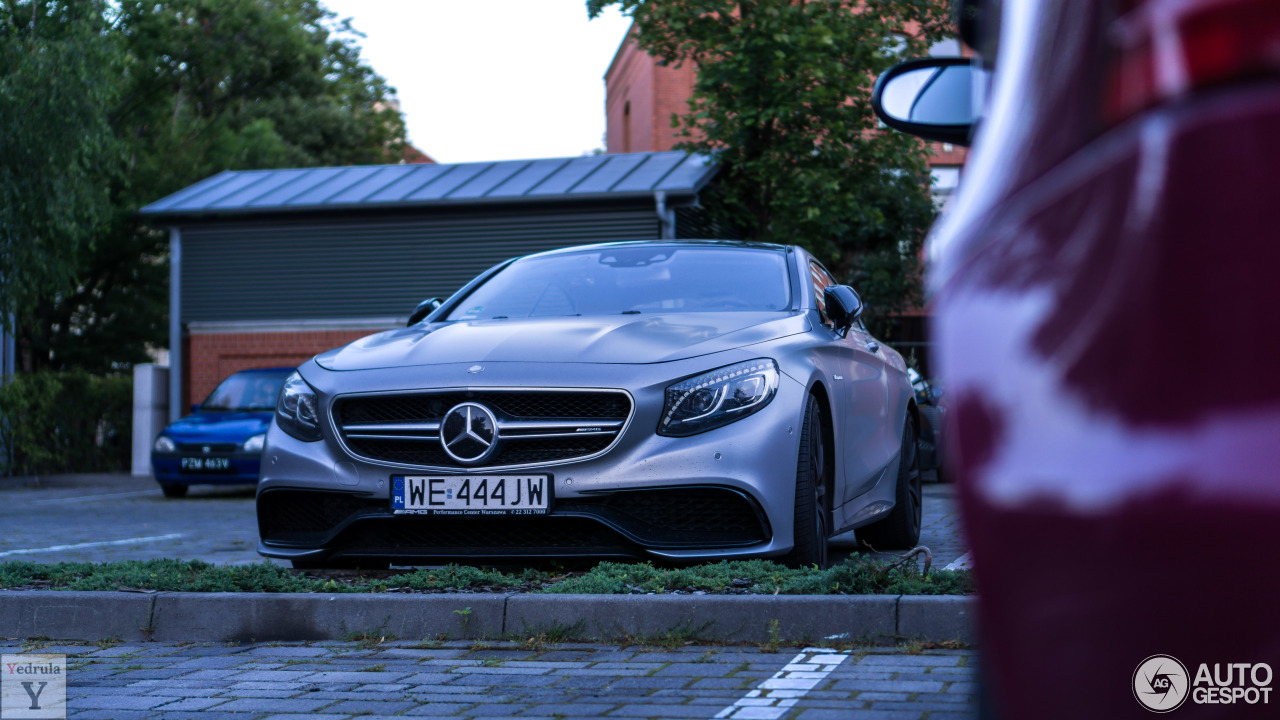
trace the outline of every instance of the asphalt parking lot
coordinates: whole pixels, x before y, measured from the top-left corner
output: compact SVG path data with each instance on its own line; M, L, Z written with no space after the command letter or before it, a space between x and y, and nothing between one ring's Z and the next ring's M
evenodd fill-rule
M183 644L159 643L62 646L52 643L0 646L0 652L58 653L67 654L67 716L82 720L187 719L344 720L348 718L421 717L480 718L484 717L721 718L748 720L833 720L855 716L888 720L959 720L972 717L975 671L974 653L968 650L773 648L749 646L626 646L580 643L374 641L355 643Z
M256 552L257 530L252 487L195 486L187 498L175 500L165 499L153 479L126 475L84 475L41 478L38 483L14 478L0 484L0 525L6 530L0 538L0 562L25 559L33 562L146 560L159 558L196 559L218 564L238 564L264 561ZM921 544L931 548L934 568L943 568L965 555L951 486L926 481L924 516ZM832 540L833 560L837 562L858 549L851 532Z

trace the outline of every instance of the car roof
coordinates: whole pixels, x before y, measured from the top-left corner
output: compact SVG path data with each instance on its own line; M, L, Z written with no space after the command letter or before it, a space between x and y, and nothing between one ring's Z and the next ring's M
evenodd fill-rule
M667 240L649 240L621 241L579 245L530 254L519 258L543 257L580 252L625 247L687 247L692 246L730 248L748 248L786 252L791 250L791 246L769 243L734 240L696 239L669 239Z

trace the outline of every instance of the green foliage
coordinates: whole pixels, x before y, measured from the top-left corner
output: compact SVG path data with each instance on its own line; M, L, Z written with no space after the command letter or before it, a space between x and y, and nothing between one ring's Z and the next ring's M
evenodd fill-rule
M417 590L439 590L449 588L493 587L513 587L522 584L522 580L506 573L467 566L450 564L436 569L420 569L408 574L396 577L394 581L396 585Z
M121 156L108 119L108 108L115 104L119 91L119 38L103 32L105 2L85 0L80 2L20 4L0 2L0 323L8 325L9 313L28 314L34 310L37 299L71 291L75 284L77 258L91 243L95 232L110 214L109 196L98 169L116 164Z
M648 563L603 562L588 571L551 576L531 568L512 573L454 565L436 569L421 569L389 576L384 572L372 577L344 574L340 577L314 577L268 563L220 567L200 561L161 560L45 565L28 562L0 563L0 588L22 587L79 590L114 590L122 588L174 591L241 592L384 592L392 588L429 592L517 590L565 594L593 594L662 593L702 591L711 594L898 594L921 595L968 594L975 591L969 571L937 571L925 576L913 565L889 569L877 560L852 558L827 570L795 569L767 560L728 561L678 568L660 568ZM453 610L464 626L471 613L470 606ZM527 632L550 632L541 628Z
M678 568L660 568L647 563L639 564L602 562L589 572L565 579L545 587L545 592L581 594L668 593L673 591L719 593L735 591L757 594L961 594L974 592L968 571L939 571L926 576L910 565L888 570L880 562L862 558L852 558L826 570L790 568L769 560L738 560Z
M31 43L55 44L48 36L56 30L79 43L44 51L49 60L0 63L0 173L21 167L25 203L0 202L16 221L6 218L0 282L13 293L0 295L0 309L18 312L18 341L24 369L79 367L99 372L146 360L146 347L167 346L168 251L166 234L146 227L136 214L140 207L222 170L396 162L405 147L401 113L388 105L395 91L360 59L356 33L313 0L77 0L0 0L0 59L24 58ZM23 116L32 102L37 112L29 122L13 123L9 119ZM42 172L27 181L26 157ZM10 176L0 174L1 192L10 193Z
M267 563L233 566L217 566L199 561L152 560L148 561L126 561L100 564L86 563L64 563L45 565L27 562L12 562L0 564L0 587L47 586L58 589L95 591L127 589L203 592L284 592L345 591L346 587L324 588L324 582L294 575L285 568Z
M80 371L19 374L0 388L0 468L0 476L115 471L128 469L131 458L132 409L132 376L96 377Z
M881 333L887 328L887 316L919 302L919 245L933 218L925 144L904 134L880 131L870 107L870 91L875 75L901 59L922 54L947 31L948 15L945 0L662 0L586 0L591 16L614 4L634 19L639 47L665 64L697 63L697 74L688 112L672 121L682 131L681 149L715 155L722 168L705 202L717 224L736 229L744 239L801 244L825 261L838 278L855 283L868 305L868 321Z

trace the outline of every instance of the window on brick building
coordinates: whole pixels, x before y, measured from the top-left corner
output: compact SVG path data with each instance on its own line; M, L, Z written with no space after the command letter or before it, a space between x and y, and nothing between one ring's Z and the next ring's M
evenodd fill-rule
M631 106L629 101L624 103L622 129L622 152L627 153L631 152Z

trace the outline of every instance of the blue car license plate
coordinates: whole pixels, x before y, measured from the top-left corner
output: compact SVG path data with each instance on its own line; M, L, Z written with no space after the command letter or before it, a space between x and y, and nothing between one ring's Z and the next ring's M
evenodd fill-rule
M230 458L222 457L182 457L180 460L180 467L183 472L229 472L231 468Z

